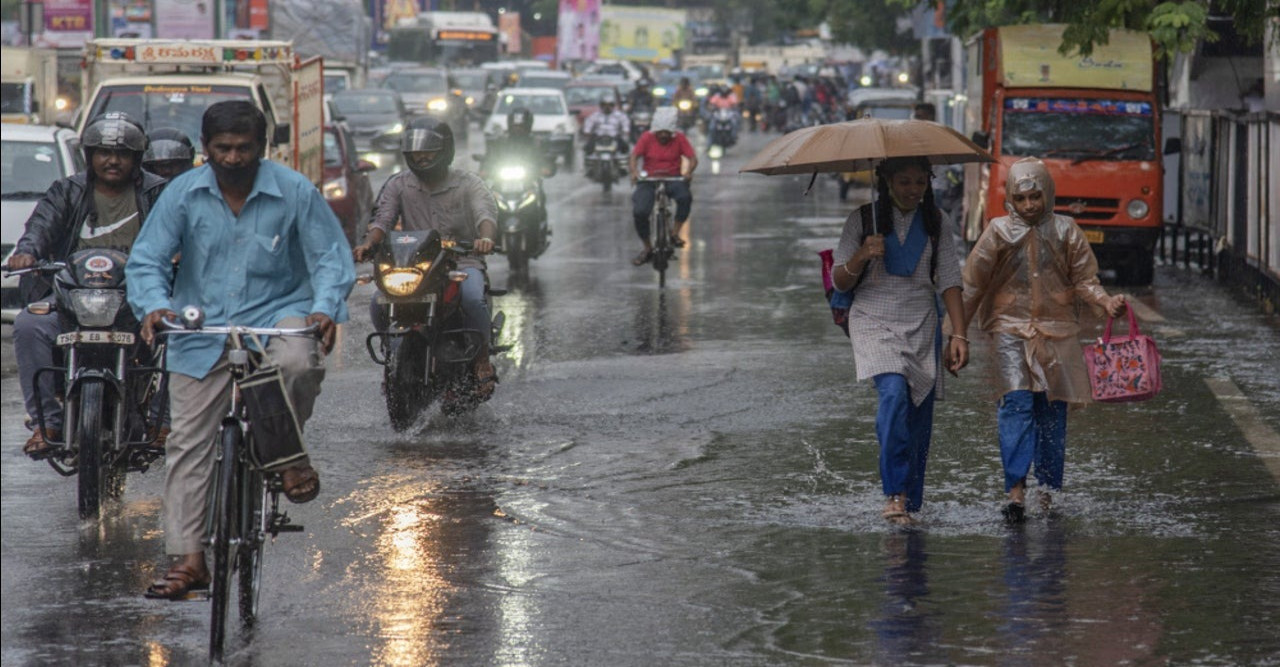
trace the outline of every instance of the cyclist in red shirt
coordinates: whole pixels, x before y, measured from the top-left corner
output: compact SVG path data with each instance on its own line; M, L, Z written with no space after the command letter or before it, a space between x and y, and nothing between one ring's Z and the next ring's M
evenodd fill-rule
M692 195L689 183L697 164L696 152L684 134L677 131L677 113L675 108L669 106L657 109L653 116L651 129L640 136L630 155L629 162L630 177L633 187L633 216L636 230L644 245L643 249L633 260L633 265L640 266L651 260L652 254L650 219L654 205L656 184L638 182L641 173L640 164L642 160L645 175L652 177L683 176L683 181L667 183L667 191L677 203L671 241L674 247L685 247L685 241L680 238L680 233L689 216L692 202ZM688 168L682 171L682 158L688 158Z

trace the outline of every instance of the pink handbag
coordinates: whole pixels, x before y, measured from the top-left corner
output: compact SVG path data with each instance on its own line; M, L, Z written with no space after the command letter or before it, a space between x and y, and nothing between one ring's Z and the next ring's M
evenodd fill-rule
M1154 340L1148 336L1141 334L1133 311L1128 309L1128 337L1112 339L1111 333L1114 318L1109 318L1103 336L1093 343L1084 346L1083 352L1088 371L1093 400L1103 402L1125 402L1146 400L1155 396L1162 388L1160 368L1161 358Z

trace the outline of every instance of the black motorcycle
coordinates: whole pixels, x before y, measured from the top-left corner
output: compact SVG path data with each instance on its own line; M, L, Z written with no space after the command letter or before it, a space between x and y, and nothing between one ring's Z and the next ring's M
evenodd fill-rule
M499 218L498 223L499 245L504 248L511 271L519 273L527 271L529 261L542 255L549 245L551 232L547 219L541 177L533 166L501 161L484 171L496 197Z
M153 414L152 402L164 373L158 363L161 353L141 343L138 333L139 325L125 298L125 253L108 249L87 249L73 253L66 262L47 262L15 273L37 272L54 275L52 300L33 303L26 308L35 315L57 311L62 332L55 340L63 365L38 369L34 378L39 406L40 379L47 374L56 374L64 410L63 441L48 440L47 462L62 476L78 475L78 509L81 519L97 519L105 499L118 499L123 492L126 471L145 472L164 451L154 446L158 414ZM40 429L48 434L42 409L36 416Z
M618 139L612 136L594 135L591 139L584 160L585 172L589 179L602 184L603 192L611 192L614 183L627 173L627 157Z
M437 231L391 232L375 252L373 277L379 290L376 302L375 331L366 338L366 347L373 361L384 367L383 390L392 427L399 432L410 428L419 416L439 398L445 414L458 414L475 408L482 400L473 371L476 360L484 351L484 337L481 331L465 328L461 304L461 282L467 279L467 273L457 270L457 258L471 253L470 245L443 240ZM506 318L498 312L491 321L490 340L496 343ZM493 355L503 350L491 343L487 353ZM486 289L488 296L501 296L502 291Z
M728 108L718 108L710 113L708 120L708 128L709 148L719 147L720 152L736 144L736 112Z

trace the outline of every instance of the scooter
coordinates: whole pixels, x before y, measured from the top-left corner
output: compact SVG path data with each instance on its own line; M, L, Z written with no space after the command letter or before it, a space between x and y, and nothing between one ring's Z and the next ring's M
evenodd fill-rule
M709 147L718 147L722 150L733 146L736 142L736 113L730 108L717 108L712 113L708 122Z
M677 126L680 131L687 134L697 123L698 110L696 102L687 98L678 100L675 105L677 110Z
M366 338L366 349L374 362L384 367L383 391L391 424L396 431L405 431L438 399L445 414L458 414L472 410L488 398L478 395L479 384L473 375L474 364L481 354L495 355L505 349L496 345L505 321L504 313L495 314L490 323L490 344L486 352L484 332L464 328L460 282L469 279L466 272L457 270L457 258L471 254L470 244L447 241L436 231L392 231L375 252L373 278L379 291L376 301L375 331ZM500 296L506 292L487 288L488 297Z

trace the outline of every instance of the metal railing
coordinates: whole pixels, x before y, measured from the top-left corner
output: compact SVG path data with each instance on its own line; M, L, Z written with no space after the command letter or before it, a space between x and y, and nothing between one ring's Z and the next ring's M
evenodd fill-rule
M1245 291L1268 313L1280 312L1280 112L1179 111L1181 128L1181 152L1178 171L1179 196L1175 220L1166 223L1157 251L1164 263L1197 269Z

